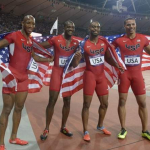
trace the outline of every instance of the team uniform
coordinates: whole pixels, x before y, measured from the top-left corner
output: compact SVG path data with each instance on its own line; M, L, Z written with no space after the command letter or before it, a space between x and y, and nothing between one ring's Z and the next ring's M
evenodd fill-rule
M96 44L92 43L89 39L87 40L84 46L84 55L86 63L86 67L83 78L83 89L84 95L93 95L94 91L95 90L98 96L108 95L108 87L107 80L104 73L104 57L105 53L109 46L104 40L102 40L99 38L97 43Z
M30 37L28 42L27 40L21 32L22 31L18 31L11 33L5 36L5 38L9 43L9 44L13 43L13 45L11 45L10 55L9 57L10 61L9 62L9 66L8 66L15 78L17 82L17 92L21 92L28 91L28 80L27 67L29 62L31 58L32 46L32 37L31 39ZM3 93L12 93L9 90L9 89L3 87Z
M131 84L131 87L135 95L140 95L145 94L145 86L142 74L141 67L143 48L148 46L149 44L148 40L144 35L140 34L136 34L135 38L131 39L129 39L125 34L124 36L117 39L113 42L113 44L115 47L116 49L117 47L120 49L121 57L125 64L127 68L127 72L126 70L123 74L120 74L119 79L119 84L118 89L120 93L128 93L128 90Z
M64 35L60 35L53 37L47 41L49 42L51 46L54 46L54 65L52 71L50 86L50 90L55 91L60 91L61 83L62 83L62 79L64 67L69 56L74 53L77 48L79 44L78 40L77 40L73 37L71 37L71 42L68 48L66 46L66 41L64 37L62 36Z

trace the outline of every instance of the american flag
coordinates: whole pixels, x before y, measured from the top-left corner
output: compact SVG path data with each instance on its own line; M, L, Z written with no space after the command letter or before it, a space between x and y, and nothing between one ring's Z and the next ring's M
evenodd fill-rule
M64 78L61 89L60 93L62 97L70 96L74 94L76 92L83 88L83 75L86 65L84 61L82 60L76 69L71 67L69 69L69 65L74 56L73 54L70 58L70 62L69 61L65 68L63 78ZM105 65L104 68L105 75L107 79L108 87L111 88L115 83L118 77L118 70L114 67L113 67L106 62L103 64ZM150 69L150 55L146 54L143 50L142 63L142 71ZM117 38L122 36L125 34L120 34L122 35L106 36L104 37L111 43ZM121 55L120 54L119 49L116 49L116 53L118 54L119 60L121 59ZM148 39L150 42L150 36L145 35Z
M31 93L39 92L43 86L43 84L49 86L50 84L50 79L52 71L53 63L43 62L35 62L32 57L28 66L29 69L31 63L33 62L37 64L38 68L38 71L36 72L30 71L30 68L29 71L28 77L29 79L29 83L28 92ZM34 48L35 53L39 56L41 57L45 57L43 55L43 49L41 49L41 48L36 42L32 44L37 47L36 48L36 49ZM35 37L33 38L35 41L40 42L40 43L45 41L52 37L53 36L47 36L45 37ZM52 46L51 48L47 49L50 55L54 55L54 50ZM40 52L39 50L41 50L41 54Z
M73 94L83 88L83 81L82 79L85 68L85 63L83 59L75 69L70 67L66 65L66 67L64 70L63 81L61 90L60 94L61 93L63 97ZM47 64L37 63L39 67L39 69L38 73L29 72L29 78L30 82L29 87L29 91L30 93L35 92L39 92L43 85L43 83L48 86L50 85L50 80L52 71L53 63ZM15 79L11 73L10 70L7 69L7 65L9 62L9 47L6 47L0 50L0 68L2 72L2 75L5 79L6 75L8 77L9 81L7 81L5 86L15 89L16 85ZM106 63L105 64L105 74L108 79L108 85L111 87L115 82L118 76L115 69L111 66ZM144 53L143 51L142 66L142 70L146 70L150 69L150 56ZM35 37L34 39L38 42L42 42L47 40L47 39L51 38L51 36L47 36L45 37ZM122 36L123 34L122 35L108 36L105 37L110 43L115 39L118 37ZM54 51L52 47L51 49L48 49L49 52L53 55L54 55ZM2 35L0 35L0 39L1 39L6 35L4 34ZM146 35L146 36L150 42L150 36L149 36ZM120 56L119 51L119 50L116 51ZM73 54L70 58L71 59L73 58ZM81 38L76 38L78 39L81 40ZM70 63L68 60L68 64Z
M71 56L70 56L65 67L64 72L62 86L60 92L61 97L71 96L72 95L76 92L83 88L83 76L86 65L85 61L83 59L76 68L71 67L69 68L71 62L74 56L74 54ZM118 77L118 70L111 66L107 63L105 61L104 66L104 70L106 78L107 78L108 88L111 88L115 83ZM109 48L108 49L111 55L115 62L118 62L120 66L126 68L123 62L119 56L117 56L116 52L113 51L113 48L112 50L110 45ZM87 39L88 41L89 36L86 36L85 39L80 42L79 46L81 50L81 53L84 54L84 48L83 48L86 41ZM100 36L99 38L105 42L107 42L108 41L104 38ZM111 45L109 43L107 44Z
M150 55L148 55L143 49L142 62L142 71L146 70L150 70ZM118 38L124 35L125 34L120 34L122 35L107 36L104 37L111 43L117 38ZM148 40L150 45L150 36L146 35L145 36ZM120 54L119 49L116 49L116 51L118 54L119 56Z
M2 78L6 80L3 80L3 88L7 89L9 91L15 91L16 89L17 83L13 75L9 69L7 68L9 61L9 48L7 47L3 47L5 48L0 49L0 70L2 74ZM7 32L6 34L4 34L0 35L0 40L3 39L4 36L8 34Z
M28 72L29 83L28 90L29 93L38 92L39 92L43 85L43 83L48 84L49 86L50 78L51 71L47 71L52 69L53 64L49 63L41 62L43 63L34 62L33 58L31 58L31 59L28 66L29 71ZM15 93L17 90L17 83L15 79L15 78L11 72L8 68L9 60L9 52L11 48L11 46L7 46L9 47L5 47L0 50L0 69L2 74L3 84L3 88L6 88L8 92L9 91L11 91L13 93ZM41 42L46 41L46 40L51 37L49 36L45 37L40 37L34 38L33 43L35 53L36 51L38 56L39 54L42 58L43 57L50 55L49 56L53 55L53 49L48 49L48 51L41 47L36 41ZM38 68L36 72L31 71L31 65L33 65L33 64L38 66ZM0 35L0 39L3 39L4 36L8 34L8 33L6 34L2 34ZM48 77L47 75L48 73Z

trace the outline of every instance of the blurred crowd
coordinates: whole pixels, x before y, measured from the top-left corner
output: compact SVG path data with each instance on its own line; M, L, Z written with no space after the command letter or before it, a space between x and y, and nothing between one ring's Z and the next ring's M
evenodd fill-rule
M14 31L21 29L21 21L22 21L24 16L17 16L13 15L13 12L8 13L4 13L0 12L0 34L9 32ZM43 20L36 20L36 27L34 31L35 32L40 33L44 36L48 35L50 34L50 30L53 25L54 22L47 22ZM76 29L74 35L77 36L84 38L88 33L88 29L78 28L76 26ZM104 36L107 35L111 35L120 34L122 33L118 33L113 31L101 31L101 33L100 34ZM58 27L58 34L62 34L63 32L63 24L59 24ZM54 31L54 35L55 33L57 31Z
M13 13L9 12L11 13L4 13L0 12L0 34L9 32L14 31L21 29L21 22L23 18L23 16L17 16L13 15ZM36 27L34 31L34 32L41 33L42 33L43 37L44 35L48 35L50 34L50 30L53 24L54 23L48 22L43 22L43 20L41 21L36 21ZM79 28L76 28L75 35L76 36L85 37L87 34L87 30ZM63 32L63 24L59 24L58 27L58 34L64 33Z

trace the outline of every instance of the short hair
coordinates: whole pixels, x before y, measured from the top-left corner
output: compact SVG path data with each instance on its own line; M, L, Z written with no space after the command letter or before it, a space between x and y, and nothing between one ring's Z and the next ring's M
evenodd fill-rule
M126 23L126 21L131 20L135 20L135 18L131 17L127 18L124 20L124 26Z
M74 24L75 23L70 20L69 20L64 23L64 27L69 23L70 23Z

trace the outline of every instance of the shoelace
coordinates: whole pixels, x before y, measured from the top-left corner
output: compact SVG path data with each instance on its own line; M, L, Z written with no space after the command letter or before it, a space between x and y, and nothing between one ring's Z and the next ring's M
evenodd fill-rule
M44 135L46 135L49 131L48 130L44 130L43 136Z
M147 131L142 133L147 133L150 137L150 133Z
M121 130L121 135L123 135L126 131L124 128Z
M70 133L68 129L66 128L64 128L62 129L68 133Z

